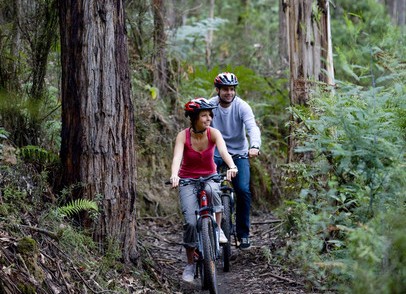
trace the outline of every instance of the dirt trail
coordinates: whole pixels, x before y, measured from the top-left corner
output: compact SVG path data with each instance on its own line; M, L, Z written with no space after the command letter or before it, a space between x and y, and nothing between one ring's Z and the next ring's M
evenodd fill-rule
M250 250L242 251L234 247L232 249L232 256L230 272L224 273L219 262L217 269L219 289L221 294L248 293L317 293L306 289L304 279L296 274L293 269L283 268L272 263L272 253L279 243L275 233L280 223L269 214L252 216L251 239L252 245ZM169 284L173 293L185 293L189 294L208 293L208 291L201 291L200 280L196 279L194 283L186 283L182 281L181 276L185 261L185 251L181 245L182 239L181 220L177 224L174 220L158 218L141 219L140 226L149 228L145 233L143 244L148 244L150 255L159 265L159 276L163 284Z

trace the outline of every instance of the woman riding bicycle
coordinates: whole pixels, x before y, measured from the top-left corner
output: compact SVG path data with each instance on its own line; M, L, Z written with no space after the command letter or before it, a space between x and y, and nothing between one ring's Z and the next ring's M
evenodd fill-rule
M228 181L237 174L238 170L227 150L226 145L220 132L210 126L213 116L212 110L218 106L211 105L205 98L197 98L190 101L185 104L185 116L190 118L191 127L185 129L178 133L176 138L172 163L170 180L173 188L179 187L179 192L181 208L185 223L183 227L183 241L186 249L187 263L182 276L183 280L188 282L192 282L194 278L194 261L193 257L197 241L196 222L196 217L195 212L199 207L198 201L193 185L179 186L179 182L180 178L196 178L205 177L216 173L216 166L214 162L214 150L216 146L221 156L229 168L227 172ZM216 214L216 223L221 224L221 205L219 183L211 181L206 184L205 189L208 195L211 195ZM220 229L220 243L226 243L228 240Z

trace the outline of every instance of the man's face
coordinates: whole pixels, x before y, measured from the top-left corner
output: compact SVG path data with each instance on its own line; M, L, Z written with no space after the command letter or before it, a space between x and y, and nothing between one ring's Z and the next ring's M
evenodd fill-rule
M220 89L216 88L216 90L221 99L225 101L226 102L231 103L236 95L235 86L222 86Z

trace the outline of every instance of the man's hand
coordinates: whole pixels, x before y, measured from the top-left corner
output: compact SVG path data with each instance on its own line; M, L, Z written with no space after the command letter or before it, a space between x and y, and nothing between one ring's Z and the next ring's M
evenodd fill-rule
M253 148L249 149L249 153L248 151L249 158L254 158L258 156L259 156L260 152L258 148Z

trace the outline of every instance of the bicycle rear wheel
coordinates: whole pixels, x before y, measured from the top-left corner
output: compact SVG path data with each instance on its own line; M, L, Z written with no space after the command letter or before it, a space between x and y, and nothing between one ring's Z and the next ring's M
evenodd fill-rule
M218 292L217 278L216 267L215 260L216 262L216 254L215 233L211 218L205 217L202 221L202 238L204 258L203 262L204 266L204 277L205 283L211 294L217 294Z
M222 220L221 225L223 231L225 235L228 240L228 242L224 244L222 244L222 255L223 271L225 272L229 272L230 268L231 245L231 206L230 195L226 194L222 194L221 198L222 200L222 204L224 208Z

